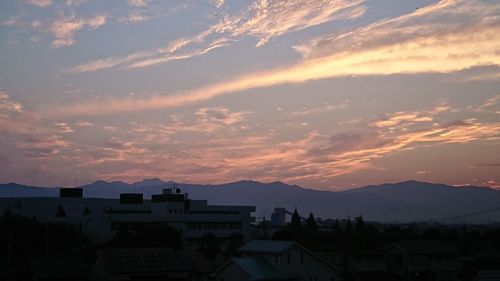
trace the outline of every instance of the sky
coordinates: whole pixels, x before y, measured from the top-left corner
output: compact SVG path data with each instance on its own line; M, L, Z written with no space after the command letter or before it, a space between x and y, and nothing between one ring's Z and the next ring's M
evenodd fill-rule
M49 186L73 186L99 180L134 182L148 177L187 183L222 183L242 180L277 181L323 190L342 190L372 184L413 180L444 183L452 185L482 185L500 189L500 1L494 0L322 0L239 0L128 1L54 0L21 0L0 2L0 181Z

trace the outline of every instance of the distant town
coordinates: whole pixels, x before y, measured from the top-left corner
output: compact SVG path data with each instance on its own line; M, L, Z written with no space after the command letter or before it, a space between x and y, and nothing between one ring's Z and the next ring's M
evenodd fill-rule
M483 224L414 222L386 223L366 220L363 216L318 218L312 213L303 213L297 208L290 210L277 205L269 217L255 217L256 206L213 205L205 200L191 199L178 184L168 183L159 194L152 194L150 199L145 199L143 193L121 193L117 199L86 197L84 188L59 188L57 197L0 197L1 223L1 255L0 280L210 280L217 281L240 280L302 280L307 281L364 280L498 280L500 276L500 223Z

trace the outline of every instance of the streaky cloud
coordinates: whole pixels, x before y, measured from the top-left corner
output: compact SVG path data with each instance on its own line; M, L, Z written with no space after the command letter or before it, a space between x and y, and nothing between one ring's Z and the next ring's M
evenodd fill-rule
M110 57L96 60L68 68L65 72L74 73L90 72L118 67L125 68L132 68L145 67L177 60L186 59L197 56L203 55L217 48L230 46L230 42L245 37L253 37L259 40L255 47L262 47L273 38L292 32L303 30L307 28L335 20L352 20L360 17L365 13L364 0L346 1L323 0L293 1L257 1L242 12L234 16L223 14L218 22L210 26L205 30L191 37L182 38L172 41L165 47L152 51L138 52L122 57ZM216 7L224 1L215 3ZM135 20L141 20L140 16Z
M489 65L500 65L500 4L486 1L442 1L398 18L386 20L337 36L332 50L328 52L321 40L315 40L307 47L312 49L306 52L306 58L298 63L261 72L245 74L238 77L181 93L142 99L114 100L96 103L91 102L72 105L64 107L54 114L72 115L85 114L94 115L184 106L208 100L219 96L236 93L247 90L286 84L301 83L309 81L330 78L352 76L434 73L451 73L476 66ZM357 38L362 38L360 44L342 51L334 46L350 44ZM388 42L383 41L394 31L398 34L398 29L403 36L399 40L397 35ZM468 22L466 26L462 24L462 20ZM425 26L425 33L420 31ZM331 43L330 39L325 42ZM303 45L300 49L305 50Z

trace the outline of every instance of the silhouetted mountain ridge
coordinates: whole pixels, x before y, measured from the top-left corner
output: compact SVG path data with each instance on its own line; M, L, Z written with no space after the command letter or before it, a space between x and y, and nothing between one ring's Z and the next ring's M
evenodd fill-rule
M189 198L206 200L211 204L240 205L255 205L257 208L256 217L269 216L275 207L284 207L290 210L296 208L304 215L313 212L317 217L330 218L341 218L362 215L367 219L385 221L443 220L452 222L482 222L494 220L500 221L500 212L490 213L479 216L461 216L496 208L500 209L500 192L491 188L470 186L457 187L440 184L412 181L374 185L343 191L326 191L309 189L294 185L289 185L282 182L262 183L250 180L244 180L223 184L177 184L183 191L189 194ZM120 193L138 192L143 193L145 198L150 198L152 194L159 194L163 189L171 186L172 181L164 181L158 178L153 178L130 184L119 181L106 182L101 180L82 186L85 197L118 198ZM57 196L59 189L19 185L14 183L0 185L0 197L48 197Z

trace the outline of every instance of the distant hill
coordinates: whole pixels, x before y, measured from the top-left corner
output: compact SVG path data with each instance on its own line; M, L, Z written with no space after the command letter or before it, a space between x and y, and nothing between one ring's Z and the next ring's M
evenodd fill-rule
M455 187L446 185L412 181L397 183L368 186L361 188L337 192L307 189L294 185L288 185L280 182L268 183L262 183L254 181L241 181L231 183L216 185L179 184L179 187L193 199L205 199L211 204L238 205L255 205L257 208L256 217L269 216L275 207L284 207L292 212L295 207L304 216L313 211L316 217L329 218L342 218L362 215L365 219L388 222L427 221L437 221L453 223L469 223L500 222L500 191L485 187L477 187L471 186ZM170 182L165 182L159 179L147 179L133 184L116 181L112 182L100 181L81 186L84 190L84 197L118 198L120 193L133 192L139 192L144 194L145 198L150 198L152 194L162 193L162 189L170 187ZM58 195L58 188L33 187L11 183L0 185L0 197L52 197Z

